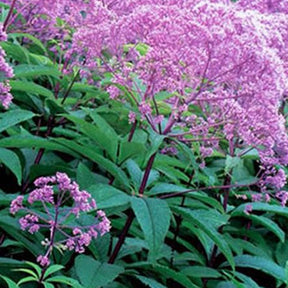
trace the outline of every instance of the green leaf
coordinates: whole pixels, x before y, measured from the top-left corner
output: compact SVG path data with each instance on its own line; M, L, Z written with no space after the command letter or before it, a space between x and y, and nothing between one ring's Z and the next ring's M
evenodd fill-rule
M18 288L20 287L16 284L18 283L16 283L7 277L0 275L1 278L7 283L8 287L9 288Z
M157 272L161 274L166 278L168 279L171 278L182 285L187 288L200 288L194 284L187 276L182 273L178 271L175 271L167 267L168 266L160 265L157 264L152 266L152 270Z
M129 196L120 190L117 189L110 185L100 184L95 184L97 185L90 186L88 190L92 197L96 199L97 203L97 207L100 209L115 208L124 205L128 205L130 202L130 196Z
M189 266L191 267L186 267L180 271L182 272L182 273L188 276L195 278L218 278L222 276L217 270L208 267L202 266Z
M88 167L81 162L80 162L77 168L76 177L77 182L81 188L82 189L87 189L91 186L96 184L97 182L95 175L95 174L90 171Z
M7 149L1 148L0 149L0 163L2 163L10 169L12 173L16 176L18 184L19 185L21 184L22 178L22 169L20 161L16 153Z
M235 270L234 274L237 278L241 280L246 286L246 287L253 288L260 288L256 282L251 279L251 277L249 277L243 274L236 271Z
M23 262L13 259L4 257L0 257L0 268L3 267L8 268L6 267L10 268L23 267Z
M144 174L138 165L134 160L130 159L125 162L125 166L127 169L131 178L135 188L137 189L135 190L139 190L143 176L144 176ZM146 187L147 187L152 183L156 181L159 177L159 173L157 171L153 170L151 170L147 181Z
M54 285L50 283L45 282L41 283L44 285L44 288L54 288Z
M284 243L285 239L285 232L279 227L277 223L268 218L269 217L255 215L251 214L252 215L247 215L247 218L251 219L257 223L261 224L264 227L268 230L275 234L280 240L280 241Z
M64 267L65 266L61 265L55 264L57 265L52 265L49 267L47 269L44 274L44 279L48 277L50 275L64 268Z
M288 217L288 209L287 207L283 207L279 205L270 204L268 203L253 202L251 203L246 203L239 206L231 213L231 216L243 216L245 209L246 206L248 205L252 205L252 207L253 211L257 211L274 213L278 215L282 215L283 216Z
M38 279L34 277L30 276L22 278L20 281L19 280L17 284L20 285L24 283L31 282L38 282Z
M30 266L34 268L34 269L37 273L38 274L38 278L40 278L42 273L42 270L39 265L36 264L32 262L28 261L25 262L25 263Z
M3 113L0 114L0 132L4 131L10 127L14 126L17 124L30 119L34 117L32 116L35 116L35 114L29 111L17 109L18 110L11 110L7 112Z
M49 150L53 150L62 152L66 153L75 157L77 157L78 154L75 153L71 150L65 147L64 146L53 142L49 139L45 139L40 137L34 136L27 136L18 135L14 136L8 137L1 139L0 140L0 147L13 148L41 148Z
M285 272L285 268L281 267L274 262L265 258L256 256L246 255L239 255L241 256L236 256L234 259L236 267L240 267L251 268L258 270L260 270L284 282L286 281ZM221 266L225 266L227 265L223 265Z
M146 156L146 160L144 164L145 167L151 156L158 151L166 136L155 133L152 129L149 132L149 138L151 145L151 147L149 147L148 152Z
M219 214L217 218L214 217L218 214L213 213L211 213L215 216L209 215L208 210L192 210L176 207L172 208L185 219L189 221L200 228L204 232L213 240L220 250L225 256L232 268L234 268L234 262L232 253L230 248L225 239L217 230L219 226L224 224L227 220L226 216Z
M77 280L64 276L60 275L62 276L55 276L47 279L46 282L46 283L49 282L62 283L70 286L74 288L88 288L87 286L83 287Z
M9 33L8 36L12 38L17 37L24 37L30 40L39 47L43 50L44 54L48 53L47 52L47 50L40 40L33 36L33 35L26 33Z
M45 96L45 97L53 99L53 93L49 90L35 83L30 81L10 80L9 82L12 89L11 91L17 91L29 93L33 93L33 94Z
M86 147L82 146L78 144L73 141L67 140L63 138L58 138L54 140L54 141L73 150L86 157L105 169L112 175L122 184L127 187L128 187L129 180L124 172L115 164L106 158L99 154L94 150L86 146Z
M62 74L54 67L45 66L37 65L25 64L21 64L14 67L13 71L16 78L26 77L24 78L33 77L48 76L52 76L56 78L57 78Z
M105 120L98 115L94 114L93 115L94 118L97 119L97 123L92 124L82 119L69 115L63 114L62 116L66 118L71 121L77 125L81 132L97 143L102 149L107 151L113 161L116 162L117 151L118 147L118 136L116 133Z
M153 279L138 275L135 275L135 277L141 281L141 282L147 286L149 286L151 288L164 288L167 286L164 286L158 282Z
M144 234L147 243L149 248L149 256L151 262L156 261L158 255L162 247L164 240L169 228L170 222L171 213L168 204L164 201L159 199L149 198L140 198L132 197L131 200L132 207L138 221Z
M75 269L76 273L82 284L85 288L99 288L104 286L111 282L120 274L124 272L123 267L99 262L90 257L83 255L81 255L76 258L75 263ZM86 268L89 267L89 269Z
M182 186L173 184L165 183L158 183L150 189L149 194L154 195L166 194L170 193L183 192L188 190L187 188Z
M229 155L227 155L225 165L225 173L228 174L230 170L231 170L236 167L236 166L240 164L241 160L239 157L232 157Z
M45 105L46 105L50 112L50 115L57 115L61 114L66 113L65 109L64 109L62 104L60 102L53 99L46 99L45 101Z
M25 63L29 62L29 52L26 48L19 45L14 44L10 42L5 42L1 41L1 46L5 51L8 57L13 58L13 59L18 61L20 63Z
M21 268L20 269L16 269L13 271L23 272L27 274L30 274L35 281L35 279L37 280L39 276L33 271L31 269Z
M130 159L136 156L138 156L142 155L146 152L146 148L144 144L144 143L131 142L125 141L123 140L120 144L119 154L118 159L118 163L121 163L128 159Z

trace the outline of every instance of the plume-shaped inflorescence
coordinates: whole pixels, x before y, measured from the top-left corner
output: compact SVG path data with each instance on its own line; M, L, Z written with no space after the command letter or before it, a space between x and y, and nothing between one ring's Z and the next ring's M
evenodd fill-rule
M233 1L223 0L204 1L200 0L135 0L47 1L32 0L27 3L19 0L18 8L26 18L25 30L35 31L42 40L62 39L66 57L70 62L71 68L74 64L81 68L80 74L93 84L93 73L111 73L111 82L107 88L111 98L126 101L126 97L120 87L125 85L138 108L130 114L130 123L135 122L136 113L140 114L139 119L148 123L157 132L177 138L182 141L192 141L196 139L202 143L203 157L211 148L218 149L220 139L225 138L229 141L236 141L257 149L266 172L262 175L272 187L271 177L276 177L279 172L272 170L272 165L288 165L288 140L285 127L285 119L281 108L288 92L288 34L287 30L288 16L288 4L286 0ZM157 98L162 92L166 92L165 103L169 108L169 112L161 114L157 108ZM197 107L202 113L193 113ZM22 28L15 21L15 27Z

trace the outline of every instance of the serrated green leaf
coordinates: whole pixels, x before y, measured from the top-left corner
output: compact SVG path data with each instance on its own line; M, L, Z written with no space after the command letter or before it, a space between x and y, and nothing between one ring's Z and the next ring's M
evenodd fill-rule
M130 159L126 161L124 166L126 167L131 178L135 188L137 189L135 190L139 190L143 176L144 176L144 172L143 172L135 161L131 159ZM153 170L151 170L148 178L147 181L146 187L148 187L159 178L159 174L157 171Z
M81 255L76 258L75 263L75 269L76 273L82 284L85 288L99 288L104 286L111 282L120 274L124 272L124 269L120 266L109 264L99 262L90 257L83 255ZM89 269L86 268L89 267Z
M171 213L168 204L164 201L159 199L149 198L140 198L132 197L131 200L132 208L140 225L145 237L147 243L149 248L149 254L148 256L151 262L156 261L156 260L164 241L164 239L169 229Z
M151 288L163 288L167 287L163 285L153 279L146 277L138 275L135 275L135 277L141 281L141 282L147 286L149 286Z
M202 266L189 266L191 267L186 267L181 270L182 273L188 276L195 278L219 278L223 276L216 270L208 267Z
M1 46L5 51L7 55L20 63L29 63L29 52L26 48L19 45L14 44L10 42L7 42L1 41Z
M0 148L0 163L2 163L11 170L11 172L15 175L17 179L18 185L20 185L22 180L22 169L20 161L17 155L17 154L10 150L2 148Z
M173 209L185 219L192 222L193 224L197 226L201 229L213 240L220 250L225 256L232 268L234 269L234 262L232 253L230 248L225 239L217 230L218 226L224 224L227 219L225 215L218 214L219 216L215 219L215 213L213 218L209 217L206 210L189 210L184 208L174 207Z
M96 184L94 185L89 187L88 191L97 202L97 207L100 209L114 208L123 205L128 205L130 202L130 196L120 190L117 189L110 185L100 184Z

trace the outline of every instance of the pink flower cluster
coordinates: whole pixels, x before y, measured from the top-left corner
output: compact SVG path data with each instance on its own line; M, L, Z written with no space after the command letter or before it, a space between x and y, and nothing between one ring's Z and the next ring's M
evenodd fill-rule
M13 77L13 71L11 67L9 66L5 60L5 56L6 56L5 52L0 46L0 102L5 109L9 109L8 108L11 103L13 98L10 92L10 88L9 84L8 79ZM7 39L7 35L3 29L3 24L0 24L0 42L2 41L6 41Z
M98 74L109 72L112 78L107 88L111 98L125 101L123 92L119 86L125 86L139 111L142 121L147 121L154 131L185 141L197 141L202 143L201 153L204 158L210 156L212 149L219 149L219 138L257 148L263 165L269 170L272 165L288 165L288 141L284 116L280 109L288 94L288 0L239 0L234 3L229 0L100 0L83 1L79 0L31 0L28 4L23 0L19 0L17 5L26 20L25 26L16 22L15 27L32 33L43 40L58 39L65 51L65 56L72 64L81 67L81 76L89 77L96 70ZM79 196L77 185L68 181L64 186L68 185L76 205L73 211L75 215L82 211L88 211L91 204L87 202L88 196L84 192ZM275 175L265 178L267 187L276 187L278 191L285 184L284 180L277 183L272 179ZM169 94L165 99L166 116L159 114L158 103L162 101L161 91ZM135 123L136 117L133 111L129 115L129 123ZM47 187L45 199L50 199L50 205L53 198ZM39 199L38 190L30 199ZM61 18L62 22L56 21Z
M38 256L37 261L43 266L49 265L53 247L60 247L63 249L74 250L78 253L83 253L86 247L91 243L92 239L105 234L111 229L110 222L104 211L98 209L96 217L92 217L88 225L77 225L77 220L73 225L69 225L70 219L74 214L73 221L81 217L82 212L86 213L96 209L96 202L87 191L80 190L78 184L70 179L67 174L63 173L57 172L55 176L47 177L41 177L35 180L36 189L30 192L27 201L30 206L35 205L29 208L23 205L24 196L19 196L11 202L10 209L10 213L15 214L20 210L25 211L26 215L20 218L19 222L22 230L27 230L32 234L43 228L49 231L49 239L43 244L47 247L46 254ZM46 213L38 213L37 209L42 206L41 210ZM60 240L55 240L56 232Z

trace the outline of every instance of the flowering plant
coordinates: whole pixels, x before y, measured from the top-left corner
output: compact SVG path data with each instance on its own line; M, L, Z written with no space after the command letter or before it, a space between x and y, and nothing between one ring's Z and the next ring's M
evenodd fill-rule
M102 210L98 210L93 222L89 225L82 226L76 223L69 225L72 216L77 219L81 218L81 214L96 210L96 203L89 193L85 191L81 191L77 183L73 181L64 173L57 172L55 176L37 178L34 183L37 188L30 192L28 199L29 208L23 205L24 196L19 196L11 202L10 213L15 214L20 210L29 213L20 218L19 222L22 230L27 230L31 234L35 233L40 229L49 229L49 236L41 243L46 247L46 251L44 255L38 255L37 260L41 266L49 266L50 260L54 246L63 250L74 250L79 253L83 253L86 247L91 243L92 239L101 236L110 231L110 222ZM40 202L44 213L40 213L39 206ZM68 202L72 202L72 206L67 206Z
M27 282L34 282L48 288L58 285L95 288L106 287L129 288L146 286L155 287L268 287L283 287L288 285L286 269L288 199L287 184L288 144L287 129L288 59L287 0L121 0L1 0L0 4L3 23L0 30L0 103L0 176L6 181L0 181L0 287L5 282L11 287L27 286ZM110 222L102 210L97 210L93 195L97 201L97 206L111 215L113 230L109 234ZM77 181L72 181L66 174L56 171L69 171ZM37 255L37 264L31 262L31 255ZM20 216L19 224L13 215Z

